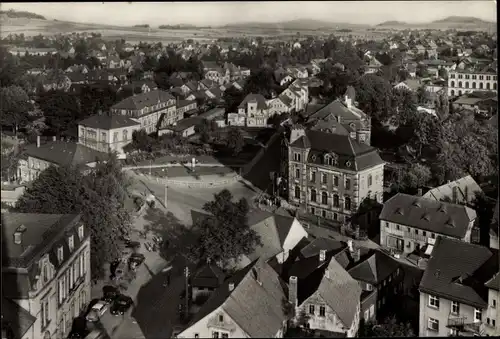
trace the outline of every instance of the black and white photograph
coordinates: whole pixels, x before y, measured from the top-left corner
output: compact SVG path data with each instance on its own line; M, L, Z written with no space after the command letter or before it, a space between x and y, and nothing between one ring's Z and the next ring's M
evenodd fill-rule
M498 168L497 9L494 0L463 1L262 1L122 2L4 2L0 3L1 257L1 339L157 339L180 338L327 338L500 336L500 264Z

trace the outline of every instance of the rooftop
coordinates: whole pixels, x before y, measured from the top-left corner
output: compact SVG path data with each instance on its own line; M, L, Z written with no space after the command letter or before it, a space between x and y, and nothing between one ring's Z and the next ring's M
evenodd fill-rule
M440 296L449 300L453 300L480 308L484 308L488 305L486 284L498 271L498 253L483 246L463 242L463 241L440 237L438 237L421 281L419 288L422 292L428 293Z
M106 154L77 143L61 141L54 141L37 147L37 145L30 145L26 147L25 154L32 157L44 160L57 165L66 166L72 166L83 165L95 162L98 159L102 159L106 157Z
M399 224L411 227L457 238L463 238L466 234L471 222L476 219L476 212L472 209L462 205L447 203L401 193L398 194L386 201L379 218L383 221L393 222Z
M131 96L112 106L111 109L120 110L141 110L146 107L151 107L172 100L175 102L175 98L168 92L156 89L148 92L138 94Z
M135 126L140 126L140 123L126 116L119 115L97 114L99 115L94 115L86 119L79 122L79 125L92 128L108 130L121 128Z

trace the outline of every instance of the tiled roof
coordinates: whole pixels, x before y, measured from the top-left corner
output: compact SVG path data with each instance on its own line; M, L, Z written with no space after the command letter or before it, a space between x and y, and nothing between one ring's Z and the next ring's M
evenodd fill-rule
M497 291L500 291L500 273L496 273L493 278L492 278L485 283L485 286L491 289L493 289Z
M219 267L213 264L206 264L197 271L193 276L191 280L191 285L195 287L210 288L216 288L220 286L223 282L225 278L225 275Z
M282 299L287 298L281 282L277 274L268 264L261 261L255 261L242 270L238 271L233 277L227 278L225 282L215 291L194 317L190 324L192 326L205 317L220 307L249 337L274 337L278 331L282 328L283 323L286 319L282 305ZM235 288L231 291L229 290L229 283L233 283ZM258 282L255 276L258 275Z
M440 200L447 197L452 199L453 195L453 190L456 186L457 190L457 193L459 196L460 201L468 202L474 199L476 193L482 192L481 188L473 178L469 175L456 180L432 189L427 192L422 196L425 198L433 199L437 201L442 201Z
M2 297L2 330L5 323L10 331L12 338L7 334L7 338L15 339L19 339L23 338L25 334L34 324L37 319L33 316L26 310L20 306L15 302L4 297Z
M217 87L213 87L207 90L209 91L209 92L213 94L216 98L221 98L223 94L223 92Z
M353 279L345 269L333 258L332 258L325 272L328 271L329 277L324 276L318 288L318 292L323 299L334 311L345 327L350 328L358 311L357 306L358 306L362 290L357 281Z
M307 130L306 135L293 142L290 146L296 148L310 148L308 163L323 164L323 159L325 154L334 153L338 156L338 161L336 167L349 169L359 171L384 163L375 148L351 139L349 136L330 133L321 131Z
M37 147L36 145L30 145L25 149L25 154L32 157L44 160L57 165L66 166L74 165L72 166L83 165L94 162L98 159L106 158L106 154L76 143L61 141L54 141Z
M370 257L351 268L348 272L354 279L375 285L376 286L387 278L396 271L399 266L398 262L389 256L384 253L379 251L375 251Z
M207 88L210 88L217 85L217 83L209 79L204 79L200 81L201 84Z
M447 203L401 193L399 193L385 202L380 216L380 220L392 222L436 233L453 237L462 238L466 235L470 222L476 219L476 212L470 208L462 205Z
M421 281L419 288L422 292L432 294L480 308L484 308L488 305L487 298L487 289L484 284L498 272L498 253L483 246L466 243L462 241L446 238L438 237Z
M264 110L268 108L267 105L265 97L260 94L257 94L249 93L239 105L238 108L245 108L247 107L247 103L252 102L257 102L257 109Z
M105 114L103 115L94 115L84 120L79 122L79 125L92 128L109 130L114 129L120 128L140 125L140 122L135 121L128 117L119 115L109 115Z
M164 103L170 100L176 100L169 92L158 90L151 91L135 95L127 98L116 104L112 106L112 109L119 109L130 110L140 110L146 107L150 107L156 105L160 103Z
M346 244L342 242L328 238L314 238L310 243L303 247L300 251L301 255L305 258L308 258L314 256L319 255L320 251L324 250L328 252L332 251L336 252L346 247Z
M324 118L330 115L337 117L341 117L342 120L358 120L363 119L367 117L365 113L353 106L349 109L344 103L337 99L320 109L309 117L309 120L319 120Z

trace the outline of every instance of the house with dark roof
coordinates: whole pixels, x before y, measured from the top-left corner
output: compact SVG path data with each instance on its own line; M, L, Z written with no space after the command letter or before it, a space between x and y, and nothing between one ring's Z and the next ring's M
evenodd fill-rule
M246 125L256 127L263 127L267 126L267 121L270 116L268 106L265 97L260 94L256 94L250 93L244 99L238 106L238 114L245 115L246 117Z
M455 239L440 236L436 240L432 253L419 286L420 296L420 307L419 336L482 336L486 334L487 318L491 319L488 326L492 325L491 318L487 317L490 304L497 303L496 299L489 300L489 289L497 287L493 285L495 281L498 282L499 260L498 252L479 245L471 244ZM498 334L498 329L491 329L494 333Z
M73 318L79 316L91 299L90 260L90 241L89 232L78 215L39 214L34 213L4 213L2 217L2 326L7 325L9 331L13 336L7 338L38 338L67 337L71 329Z
M500 299L500 273L497 272L493 277L484 284L488 289L488 306L486 310L486 323L484 327L485 332L487 336L500 336L500 329L498 324L500 324L500 311L497 310L497 305Z
M78 127L78 137L79 143L97 151L108 153L109 152L117 152L119 158L125 157L124 147L132 141L133 132L140 129L140 122L126 116L118 115L98 114L90 117L79 122Z
M168 92L160 90L153 90L148 92L137 94L129 97L112 106L110 110L111 114L126 116L130 118L135 119L141 124L141 129L145 129L147 133L155 132L162 123L164 124L171 125L175 122L180 120L184 117L178 117L176 110L176 99Z
M380 245L400 253L411 253L427 247L429 254L432 250L432 246L438 236L455 239L470 243L472 231L477 216L474 210L466 206L400 193L385 201L380 217Z
M286 327L287 317L282 306L287 297L286 288L276 272L266 263L260 260L256 260L243 269L238 271L233 275L225 279L224 283L212 293L210 297L203 305L186 327L178 334L178 338L223 338L227 337L244 338L251 338L282 337Z
M348 220L357 210L362 201L368 197L380 202L382 201L383 188L383 170L385 162L381 159L376 149L366 144L357 142L348 136L313 130L306 130L301 126L293 126L289 137L283 144L286 166L281 167L286 171L281 175L288 179L288 198L290 203L296 205L310 214L339 224Z
M212 263L207 263L201 267L195 272L191 278L190 284L191 290L191 297L194 302L199 298L207 298L211 295L213 291L220 287L223 283L226 277L225 273L216 265Z
M350 87L346 93L343 100L337 99L308 115L306 125L313 130L318 130L333 133L348 131L348 135L355 140L370 145L371 135L371 119L368 115L354 105L355 95L354 88Z
M298 318L304 312L307 316L307 327L315 331L321 332L328 337L336 336L355 337L359 329L361 288L358 282L349 275L349 274L333 256L327 261L323 251L320 256L315 269L303 279L299 280L298 276L290 275L288 291L289 295L288 301L299 309L296 313ZM288 274L293 274L292 271Z
M67 141L53 141L42 145L38 136L36 145L28 145L23 154L23 160L19 162L18 171L21 182L30 182L36 179L42 171L51 166L74 166L81 167L83 170L92 168L98 160L106 159L107 153L100 152L84 145Z

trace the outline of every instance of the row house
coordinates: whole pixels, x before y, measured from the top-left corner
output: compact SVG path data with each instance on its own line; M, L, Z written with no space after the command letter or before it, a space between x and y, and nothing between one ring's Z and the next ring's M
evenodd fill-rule
M273 99L267 100L267 104L270 116L277 115L285 113L291 113L294 108L293 104L293 100L288 96L284 94L282 94L277 97Z
M176 99L168 92L160 90L154 90L152 91L131 96L112 106L110 110L112 115L123 115L133 119L140 123L141 129L145 129L147 133L152 133L157 131L160 121L165 124L170 125L182 119L184 117L177 115L176 104Z
M306 125L313 130L317 130L331 133L347 135L358 142L370 145L371 139L371 118L365 113L353 104L354 93L349 94L347 91L343 101L337 99L316 111L307 118Z
M40 136L37 136L37 145L31 145L27 146L19 162L17 170L19 178L21 182L30 182L36 179L42 171L51 166L73 166L80 167L85 170L95 167L97 159L103 159L106 154L77 143L65 141L58 141L55 136L52 141L45 144L41 144Z
M499 319L497 310L499 283L498 273L499 263L498 251L489 249L483 246L466 243L459 240L442 237L438 237L419 286L420 298L419 323L419 337L472 336L498 336L500 332L498 323Z
M20 338L29 339L52 338L66 338L71 330L73 319L80 316L85 310L91 298L90 247L89 231L81 220L80 215L21 213L8 213L2 215L2 231L4 235L2 271L2 320L9 319L12 333L17 333Z
M482 70L475 71L469 70L456 70L449 73L448 82L448 96L451 97L460 96L463 94L475 91L490 91L497 92L497 74L495 70L489 67L487 67Z
M116 152L119 159L125 158L125 154L124 147L132 142L133 133L140 129L140 123L126 116L116 115L94 115L78 123L78 142L83 145L101 152Z
M400 193L385 202L380 217L380 245L399 253L410 253L426 248L431 249L438 236L455 239L470 243L474 225L477 216L474 210L466 206Z
M341 223L347 220L355 212L362 201L366 198L372 198L381 203L383 192L383 173L384 163L375 148L352 140L349 136L314 130L306 130L299 125L292 128L289 140L285 140L283 146L288 148L286 160L287 164L284 176L287 180L288 186L288 198L290 203L302 207L312 214Z

